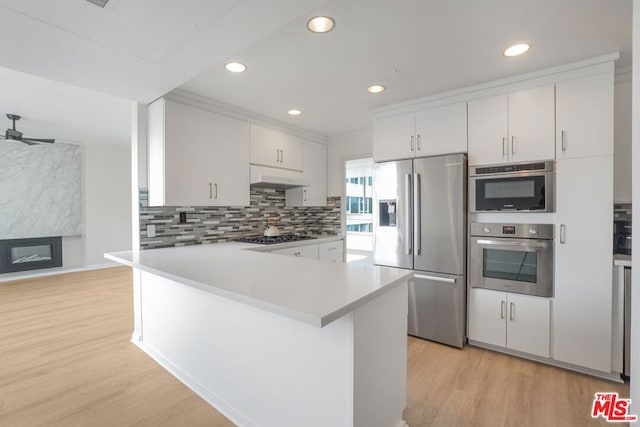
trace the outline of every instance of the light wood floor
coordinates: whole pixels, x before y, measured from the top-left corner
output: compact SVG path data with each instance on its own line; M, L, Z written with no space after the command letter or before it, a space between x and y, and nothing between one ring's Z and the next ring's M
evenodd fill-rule
M121 267L0 284L0 426L206 426L213 427L233 425L159 366L129 341L132 329L131 269ZM605 421L590 419L591 402L596 391L616 391L627 398L628 387L473 347L459 350L410 337L408 351L408 405L404 415L410 426L574 426L605 425Z

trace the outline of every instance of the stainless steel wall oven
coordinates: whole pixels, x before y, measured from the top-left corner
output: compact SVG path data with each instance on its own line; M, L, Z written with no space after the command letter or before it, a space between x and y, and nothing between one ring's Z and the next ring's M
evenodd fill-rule
M470 252L470 286L478 288L483 288L546 297L553 297L553 224L512 224L490 223L471 223Z

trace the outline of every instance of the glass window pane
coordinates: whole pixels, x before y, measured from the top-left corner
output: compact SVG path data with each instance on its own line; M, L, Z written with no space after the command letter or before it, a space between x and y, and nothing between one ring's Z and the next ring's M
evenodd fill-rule
M52 260L51 245L46 244L44 245L23 246L11 247L10 252L10 256L11 264L18 264L31 262L48 261Z
M483 277L534 283L537 283L537 252L507 250L489 249L483 249Z

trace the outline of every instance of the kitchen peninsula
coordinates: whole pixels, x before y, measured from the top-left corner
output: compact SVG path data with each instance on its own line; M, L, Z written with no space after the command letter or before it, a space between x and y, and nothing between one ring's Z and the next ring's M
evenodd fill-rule
M405 425L401 415L406 402L407 281L411 273L404 270L370 266L356 266L264 253L265 248L254 244L231 242L225 243L107 254L106 258L134 267L134 332L132 341L166 369L236 424L242 426L335 426L400 427ZM306 244L316 244L328 239L317 239Z

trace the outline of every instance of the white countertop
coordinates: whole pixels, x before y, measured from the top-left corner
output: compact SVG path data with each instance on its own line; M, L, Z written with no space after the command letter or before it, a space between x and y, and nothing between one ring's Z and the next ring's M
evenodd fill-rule
M614 265L616 266L631 267L631 255L615 254L614 257Z
M310 259L274 255L262 251L341 240L343 236L338 236L276 245L262 245L233 242L170 248L120 252L105 254L106 258L168 279L306 323L322 327L341 317L412 277L412 271L385 267L326 262Z

